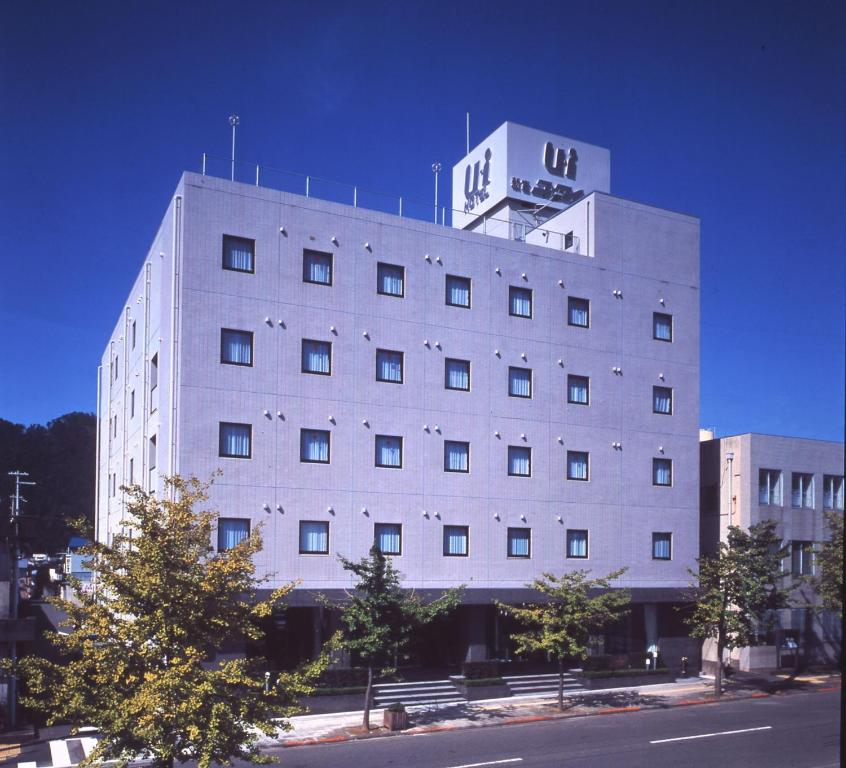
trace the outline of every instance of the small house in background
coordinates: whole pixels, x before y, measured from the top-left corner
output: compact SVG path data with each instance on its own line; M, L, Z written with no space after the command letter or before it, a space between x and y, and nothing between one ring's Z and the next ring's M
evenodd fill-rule
M69 580L70 576L76 579L81 583L83 591L87 592L93 588L93 572L86 566L89 556L81 553L81 549L91 542L83 537L73 537L69 540L67 551L64 558L62 588L62 597L69 601L73 596Z

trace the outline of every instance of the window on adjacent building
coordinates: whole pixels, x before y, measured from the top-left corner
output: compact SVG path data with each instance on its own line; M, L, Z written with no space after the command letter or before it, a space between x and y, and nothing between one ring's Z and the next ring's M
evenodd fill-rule
M151 398L150 403L150 413L157 411L158 397L154 395L158 386L158 352L152 356L150 363L150 394Z
M463 526L445 525L443 531L443 556L467 556L469 549L469 526Z
M331 342L308 339L303 339L301 353L301 369L303 373L331 376L331 352L332 346Z
M652 558L658 560L670 560L672 553L672 534L669 532L653 532L652 537Z
M383 263L377 263L377 291L379 294L398 297L404 297L404 280L405 268L401 266Z
M133 389L130 393L130 418L133 418L135 414L135 390Z
M403 364L404 354L400 351L377 349L376 354L376 380L382 382L396 383L403 384Z
M137 334L137 321L133 319L131 327L131 348L134 350L136 346Z
M508 372L508 392L511 397L532 398L532 373L531 369L520 368L516 367L509 367Z
M385 555L401 555L402 533L402 526L399 524L376 523L374 527L374 543L381 553Z
M574 243L574 233L575 232L571 231L564 234L564 249L567 250L573 247Z
M791 541L791 554L792 574L796 576L807 575L813 575L814 571L814 558L813 543L809 541Z
M333 256L331 253L321 252L304 248L303 255L303 281L309 283L331 286L333 279L332 269L333 263Z
M660 386L653 386L653 413L668 415L672 415L672 396L673 392L671 388Z
M782 506L782 474L780 470L766 469L759 469L759 505L767 505Z
M330 435L329 431L321 430L301 429L300 436L300 461L306 463L330 463Z
M528 477L531 476L531 448L523 446L508 446L508 476Z
M672 342L673 334L673 328L672 315L663 313L653 313L653 339L663 341Z
M446 275L446 292L445 301L448 306L452 306L466 308L470 308L471 304L471 281L469 278L451 275Z
M844 510L844 476L824 475L824 507L827 509L833 509Z
M589 300L575 297L568 297L568 325L587 328L590 324L590 305Z
M234 548L240 543L249 537L250 531L250 521L247 519L229 518L218 518L218 543L217 547L218 551L226 551Z
M249 239L227 235L223 235L223 269L235 271L253 273L254 271L254 263L255 241Z
M447 358L445 361L445 388L455 390L470 391L470 361L464 360Z
M134 484L134 458L129 458L129 483L130 485Z
M449 472L458 472L465 473L469 472L469 443L456 441L444 441L444 471Z
M219 457L251 458L251 424L220 422L219 427Z
M794 473L792 475L792 506L797 507L814 508L814 485L813 474L807 473Z
M114 375L114 380L117 380L119 375L119 356L116 355L114 361L113 371Z
M532 290L526 288L511 286L509 289L509 315L517 317L528 318L532 318Z
M672 460L664 458L653 458L653 485L658 486L672 486Z
M375 440L375 466L386 468L402 468L402 445L403 439L399 436L376 435Z
M299 554L328 554L329 550L329 523L325 521L300 521L299 526Z
M511 528L509 527L507 531L507 556L513 558L530 558L530 542L531 536L529 528Z
M584 559L588 557L588 530L582 530L568 529L566 535L566 557L571 558Z
M589 377L574 375L568 375L567 386L567 402L573 404L589 405Z
M574 480L585 481L589 481L589 456L588 452L578 451L567 451L567 479Z
M253 332L222 328L221 333L221 352L220 363L244 366L253 366Z
M148 466L151 471L155 469L157 465L157 436L154 435L149 438L148 445Z

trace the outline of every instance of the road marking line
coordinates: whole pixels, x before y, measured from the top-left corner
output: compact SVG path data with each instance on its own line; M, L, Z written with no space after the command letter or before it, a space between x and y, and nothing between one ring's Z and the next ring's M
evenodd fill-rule
M518 762L522 762L523 758L518 757L516 758L505 759L486 762L481 762L456 766L452 766L449 768L479 768L482 766L489 766L506 764Z
M735 730L718 732L689 736L657 740L650 741L649 744L656 744L706 738L723 735L729 735L773 729L772 726L763 726L761 727Z

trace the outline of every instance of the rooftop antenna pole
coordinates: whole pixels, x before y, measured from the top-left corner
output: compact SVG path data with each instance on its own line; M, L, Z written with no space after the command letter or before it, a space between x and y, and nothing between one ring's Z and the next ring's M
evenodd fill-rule
M236 114L229 117L229 123L232 129L232 141L231 164L231 181L234 181L235 165L235 156L236 134L236 127L239 123L239 118Z
M469 154L470 150L470 114L468 111L466 114L466 154Z
M438 216L438 181L439 173L441 170L441 162L437 162L432 165L432 170L434 173L435 186L434 191L434 223L437 224Z

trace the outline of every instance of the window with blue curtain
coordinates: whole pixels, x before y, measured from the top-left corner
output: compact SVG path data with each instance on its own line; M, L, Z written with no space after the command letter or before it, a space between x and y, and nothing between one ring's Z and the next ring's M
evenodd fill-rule
M444 441L444 470L448 472L469 472L469 443L456 441Z
M402 468L402 437L394 436L376 435L375 440L375 463L377 467L394 468Z
M219 427L219 455L222 457L247 458L251 458L251 425L247 424L231 423L220 422Z
M306 373L322 375L331 375L331 342L303 339L302 342L302 372Z
M333 257L331 253L320 252L308 249L304 249L303 254L303 281L309 283L314 283L324 285L331 286L333 277L332 273Z
M531 448L522 446L508 446L508 475L515 476L527 477L531 476Z
M672 415L672 389L667 387L657 386L653 386L653 412L657 414Z
M511 286L509 289L509 315L517 317L532 318L532 289Z
M532 373L531 369L527 369L514 367L509 367L508 373L509 379L509 395L513 397L531 398L532 394Z
M247 519L225 518L218 518L218 543L217 547L218 551L223 551L231 549L235 547L242 541L248 538L250 531L250 521Z
M253 366L253 332L223 328L221 332L221 363L245 366Z
M567 451L567 479L582 481L587 481L589 478L589 453L580 451Z
M376 523L374 530L375 545L384 555L401 555L401 532L402 528L400 524L394 524Z
M668 486L672 485L672 460L661 458L653 458L653 484L657 486Z
M330 463L330 432L323 430L301 429L301 462L312 463Z
M508 528L507 533L507 557L530 558L530 528Z
M446 275L446 304L450 306L470 308L471 298L471 282L469 278L450 275Z
M465 360L453 359L447 358L445 362L445 388L449 389L466 391L470 391L470 362Z
M299 525L299 550L300 554L328 554L329 548L328 540L329 536L329 523L321 521L301 521Z
M672 342L672 315L661 313L653 313L653 339L669 342Z
M588 557L588 530L576 530L568 529L566 536L566 540L567 558L578 558L583 559Z
M402 266L383 263L377 263L377 291L379 294L399 297L404 297L404 274L405 270Z
M664 560L671 560L671 544L672 534L668 532L653 532L652 537L652 555L653 559Z
M445 525L443 531L443 552L444 556L467 556L469 548L469 528L466 526L457 526Z
M568 395L567 393L568 403L585 405L589 405L589 378L584 376L572 375L568 375Z
M568 297L568 324L573 326L589 328L590 318L589 300L581 298Z
M403 383L403 352L397 351L377 349L376 354L376 381L394 383Z
M254 250L255 244L253 240L233 236L223 235L223 268L228 270L254 273Z

